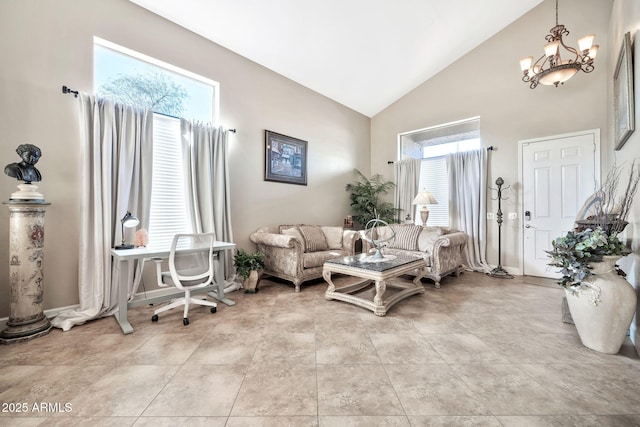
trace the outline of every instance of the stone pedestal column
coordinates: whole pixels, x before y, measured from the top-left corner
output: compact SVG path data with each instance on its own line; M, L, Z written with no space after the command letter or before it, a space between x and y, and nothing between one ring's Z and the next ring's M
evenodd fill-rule
M3 203L9 206L10 214L9 270L10 296L10 314L7 326L0 334L0 343L7 344L23 341L47 334L51 328L51 324L44 314L42 306L44 290L43 271L44 247L44 218L46 207L51 204L40 200L18 200L13 199Z

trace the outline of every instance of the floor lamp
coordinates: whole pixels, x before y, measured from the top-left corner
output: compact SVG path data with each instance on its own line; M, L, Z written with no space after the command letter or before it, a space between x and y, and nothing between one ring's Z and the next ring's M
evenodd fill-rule
M422 223L421 226L426 226L429 215L429 212L427 206L429 204L439 204L430 192L422 191L424 192L419 192L417 196L413 199L412 205L421 205L422 209L420 210L420 214Z

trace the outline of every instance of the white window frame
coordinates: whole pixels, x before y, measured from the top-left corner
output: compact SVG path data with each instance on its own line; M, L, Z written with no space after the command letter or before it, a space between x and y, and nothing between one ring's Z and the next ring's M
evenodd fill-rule
M449 226L449 197L448 178L446 168L446 155L439 155L425 158L424 151L428 146L432 146L449 143L456 143L456 152L460 151L459 143L465 140L478 139L479 149L482 145L480 137L480 117L473 117L436 126L424 128L398 134L398 159L410 157L422 159L421 166L418 191L430 191L439 204L426 206L431 213L426 225ZM443 174L443 181L447 183L446 188L439 186L428 185L428 179L433 176L423 167L431 162L436 168L438 173ZM422 224L418 213L423 205L417 205L415 209L414 224ZM459 140L451 139L457 135L466 135L464 139Z

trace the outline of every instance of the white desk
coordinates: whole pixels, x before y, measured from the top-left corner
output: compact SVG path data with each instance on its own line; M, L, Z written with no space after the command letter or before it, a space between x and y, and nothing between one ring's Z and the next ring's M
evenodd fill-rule
M127 311L129 307L133 307L145 304L150 304L181 296L181 292L154 297L128 301L129 284L133 279L133 261L154 258L169 258L170 249L148 248L121 249L111 249L111 253L113 257L116 268L116 276L117 286L119 290L118 303L118 311L116 318L124 334L128 334L133 332L133 328L127 318ZM202 291L207 291L213 297L223 303L229 305L235 304L232 300L225 298L225 290L224 279L218 255L214 259L216 284L203 288ZM216 254L222 251L233 249L237 246L233 243L217 241L214 244L214 251ZM188 252L188 250L182 250L178 249L177 252Z

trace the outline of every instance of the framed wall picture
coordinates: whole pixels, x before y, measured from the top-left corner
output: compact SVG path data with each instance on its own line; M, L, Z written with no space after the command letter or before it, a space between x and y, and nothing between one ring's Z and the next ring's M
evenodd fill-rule
M615 135L615 150L620 150L635 129L634 93L633 82L633 63L631 45L631 35L628 31L624 36L623 43L618 58L614 76L614 97Z
M265 133L265 180L286 183L302 185L307 185L307 142L299 139L266 130Z

